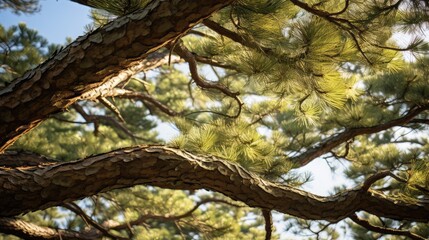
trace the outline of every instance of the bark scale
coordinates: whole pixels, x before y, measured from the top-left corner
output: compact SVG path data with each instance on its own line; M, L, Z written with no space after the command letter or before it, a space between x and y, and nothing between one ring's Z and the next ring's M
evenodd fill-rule
M99 239L101 235L94 232L86 232L82 233L57 229L53 229L46 227L42 227L22 220L11 218L0 218L0 232L6 234L12 234L27 240L39 240L43 239L50 240L56 240L60 239L65 240L90 240Z

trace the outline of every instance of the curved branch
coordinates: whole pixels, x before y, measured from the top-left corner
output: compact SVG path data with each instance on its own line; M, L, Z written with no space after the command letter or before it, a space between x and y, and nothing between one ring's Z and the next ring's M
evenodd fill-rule
M172 47L174 51L188 63L190 72L193 79L197 86L204 89L215 89L232 98L237 102L238 108L236 115L229 117L237 118L240 114L242 110L243 103L238 96L241 93L237 92L231 92L231 90L224 86L218 83L211 83L206 81L200 77L198 71L197 66L197 62L194 56L183 44L179 43Z
M357 224L371 231L384 234L387 234L399 236L403 236L416 240L423 240L427 238L425 238L418 235L409 231L394 229L383 227L372 225L369 221L362 219L361 219L355 214L351 216L350 215L350 219Z
M357 136L367 134L371 134L379 132L396 126L400 126L408 123L412 121L417 115L426 110L429 109L429 105L426 105L410 109L407 114L397 119L392 120L388 122L370 127L349 128L338 134L330 137L324 140L319 144L308 150L304 153L296 157L291 158L291 161L295 163L298 167L305 166L313 160L322 155L329 152L334 148L340 145Z
M86 214L79 206L74 203L66 203L62 206L69 210L73 212L77 215L81 217L84 221L96 229L101 232L102 235L108 237L112 239L126 240L128 238L125 238L111 234L109 231L109 229L107 229L99 224Z
M367 191L370 189L371 185L375 183L375 182L384 178L385 177L390 175L391 174L390 170L385 170L376 173L367 178L364 182L361 188L363 191Z
M345 6L340 11L332 13L329 13L330 16L339 15L345 12L346 12L346 11L348 8L350 4L350 0L346 0L345 2Z
M101 236L94 232L88 232L80 233L71 231L38 226L38 225L21 220L13 218L4 217L0 217L0 233L11 234L20 237L24 239L33 240L56 240L60 239L65 240L92 240L97 239Z
M195 57L183 44L179 43L177 45L173 46L175 52L182 58L187 62L188 62L189 68L192 78L199 87L207 89L216 89L228 96L233 98L239 95L239 92L232 92L226 87L220 84L212 83L206 81L199 76L197 65Z
M105 96L124 98L131 99L137 99L150 104L154 106L164 113L170 116L177 116L180 114L175 111L171 109L167 106L157 100L152 96L146 93L141 92L137 92L125 89L120 89L116 88L112 90L107 94Z
M184 151L163 146L139 146L117 150L75 161L47 166L11 169L0 169L0 216L13 216L27 212L60 205L66 202L115 189L129 187L142 184L174 189L206 189L222 193L235 200L240 201L252 207L274 210L301 218L336 222L348 217L355 212L362 210L374 215L395 219L425 222L429 221L429 207L428 203L418 201L413 203L404 202L397 199L393 200L380 193L371 190L367 191L359 188L352 189L329 197L321 197L289 186L267 181L235 164L218 158L207 156L198 156Z

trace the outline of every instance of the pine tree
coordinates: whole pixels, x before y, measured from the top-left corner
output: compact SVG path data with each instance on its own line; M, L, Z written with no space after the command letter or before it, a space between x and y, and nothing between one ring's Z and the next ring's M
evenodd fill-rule
M0 118L0 197L0 232L5 240L16 236L26 239L265 239L283 239L291 235L313 239L425 239L429 237L429 205L428 116L429 102L428 45L424 38L429 18L429 2L416 0L378 1L220 0L199 2L186 0L164 1L129 0L125 1L71 0L92 7L94 25L89 33L64 47L49 45L45 39L22 24L8 29L1 27ZM332 167L333 174L345 174L348 183L332 184L332 194L324 198L302 190L311 177L298 171L312 162L325 162ZM181 134L164 143L156 129L158 122L173 124ZM400 46L394 38L397 33L407 34L413 38L407 46Z

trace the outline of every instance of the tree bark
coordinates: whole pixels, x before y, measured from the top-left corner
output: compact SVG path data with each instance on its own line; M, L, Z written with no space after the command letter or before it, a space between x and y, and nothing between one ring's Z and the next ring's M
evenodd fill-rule
M395 199L390 199L380 193L360 187L349 190L339 194L327 197L317 196L292 187L267 181L235 164L218 158L198 156L184 151L163 146L138 146L114 151L71 162L51 164L47 166L13 168L2 168L0 172L0 216L7 217L59 205L63 203L93 195L102 192L142 184L174 189L207 189L222 193L231 198L242 202L252 207L274 210L305 219L324 220L336 222L348 217L361 210L378 216L401 220L407 220L425 222L429 221L429 204L421 202L409 203Z
M42 239L51 240L56 240L60 239L67 240L90 240L99 239L102 235L98 233L94 232L84 232L82 233L64 230L58 229L54 229L46 227L42 227L22 220L11 218L0 218L0 233L11 234L20 237L27 240L38 240Z
M12 144L21 136L36 126L50 115L63 110L78 100L84 94L99 87L108 80L125 73L123 72L137 64L149 54L157 50L166 44L177 39L184 33L214 12L229 4L234 0L215 0L209 1L175 0L168 1L154 0L143 9L117 19L107 25L79 38L57 54L36 68L28 72L0 91L0 143L0 153Z

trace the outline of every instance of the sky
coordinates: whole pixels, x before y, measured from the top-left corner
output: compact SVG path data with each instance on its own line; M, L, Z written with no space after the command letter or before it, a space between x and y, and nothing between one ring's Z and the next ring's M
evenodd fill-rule
M70 37L74 39L81 35L83 35L85 31L85 25L91 23L91 20L89 16L89 8L67 0L40 0L41 7L41 11L34 14L22 14L18 15L6 10L0 10L0 23L7 27L12 25L16 25L21 22L26 23L29 28L38 30L39 34L48 39L50 43L64 44L66 40L66 37Z
M5 10L0 10L0 23L6 27L22 22L26 23L28 27L37 30L41 36L44 36L50 43L65 44L67 36L73 39L85 34L85 25L92 23L89 16L90 8L67 0L40 0L41 7L41 11L34 14L25 14L17 15ZM315 194L323 195L327 196L332 188L332 182L343 182L345 178L341 174L343 166L337 164L338 169L336 174L332 174L328 164L322 159L317 159L306 166L298 170L299 173L311 172L313 180L304 186L304 190L307 190ZM173 128L171 124L165 123L158 123L158 129L162 139L167 140L171 139L177 135L177 131Z

